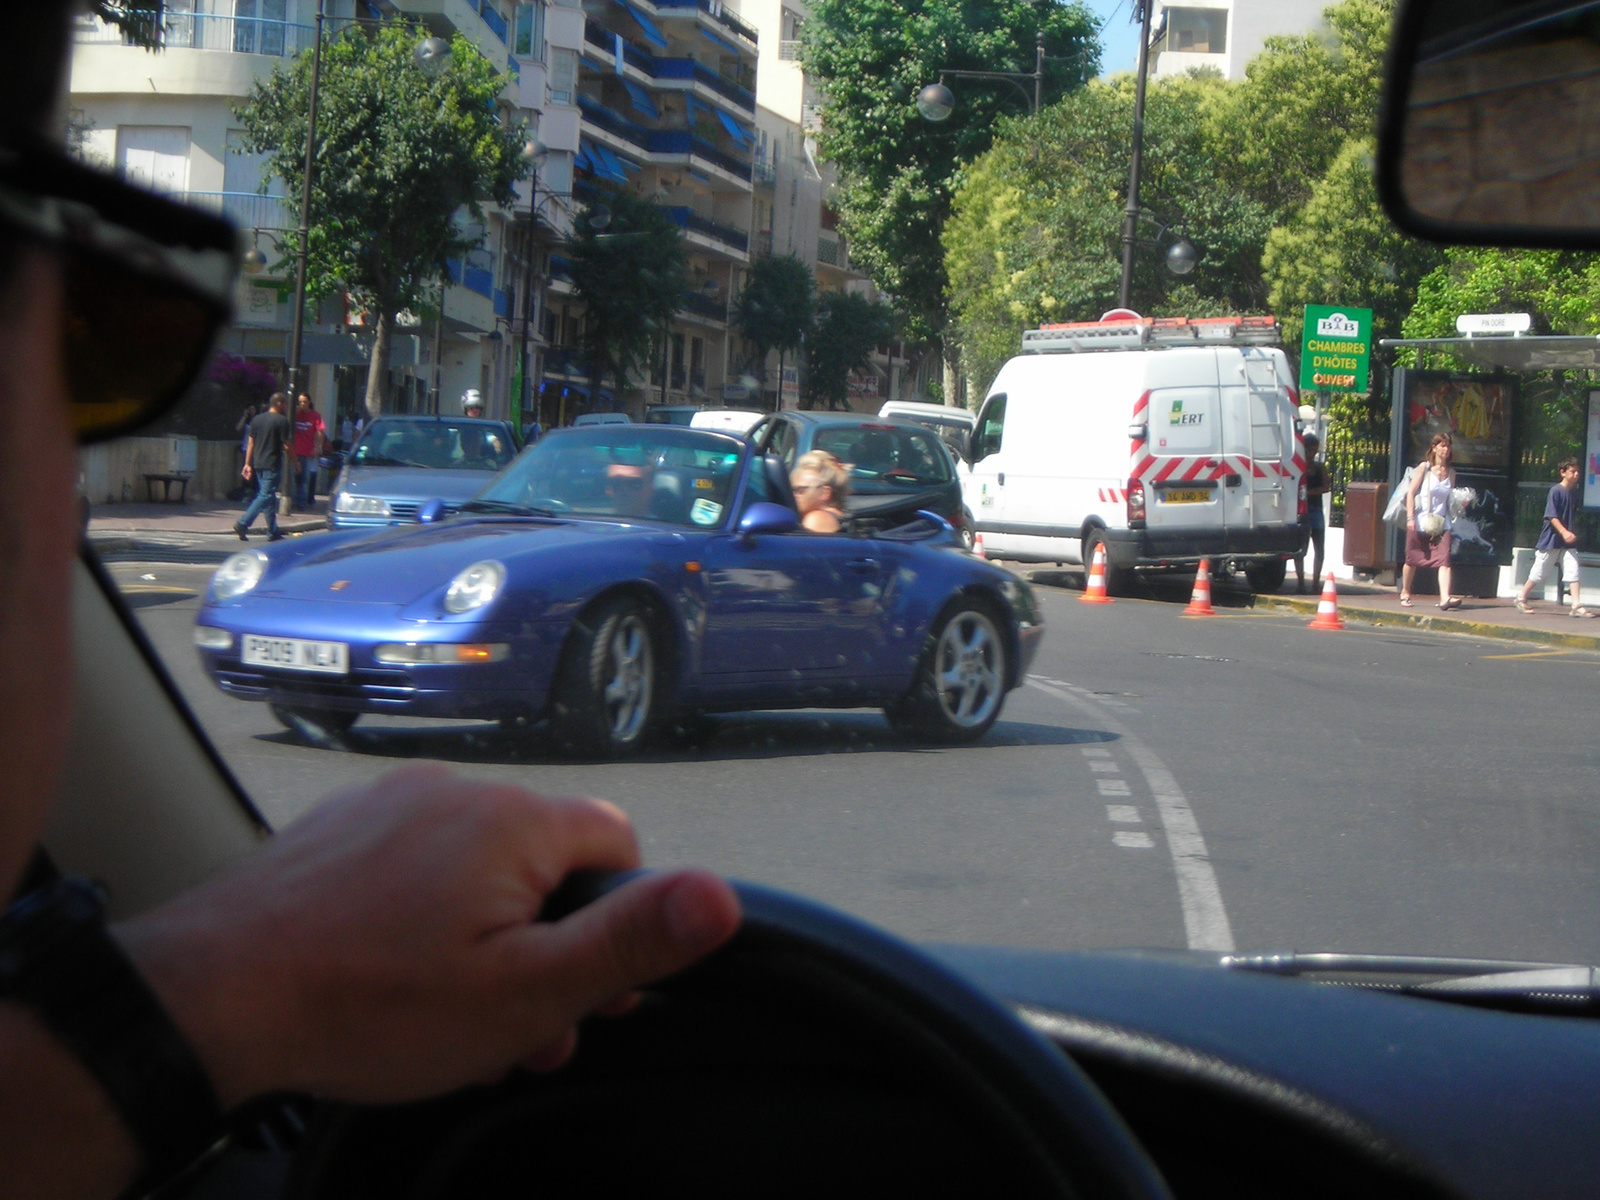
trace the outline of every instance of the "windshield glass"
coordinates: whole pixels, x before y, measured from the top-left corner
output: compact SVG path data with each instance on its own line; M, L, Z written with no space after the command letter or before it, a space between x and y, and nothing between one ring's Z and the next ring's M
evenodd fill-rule
M238 21L169 11L162 24L185 49L152 54L89 15L78 24L70 129L75 153L234 219L254 256L206 376L160 424L79 456L88 536L219 753L273 822L293 820L332 790L425 758L489 779L614 801L636 822L647 864L694 864L810 895L916 939L1057 948L1128 947L1600 962L1600 812L1588 715L1600 661L1600 257L1441 244L1404 235L1385 215L1374 178L1381 72L1396 8L1387 0L1154 6L1137 124L1139 27L1124 4L816 0L796 8L729 0L643 25L626 5L586 5L589 52L575 51L566 22L521 21L520 89L484 5L430 5L430 29L491 80L508 156L424 196L400 165L366 180L348 164L375 161L366 122L330 123L324 168L364 220L336 218L315 181L309 297L295 308L295 226L305 130L249 91L272 67ZM1546 132L1588 126L1527 105L1516 153L1452 162L1498 74L1457 79L1489 91L1466 108L1421 112L1418 188L1448 196L1485 163L1484 197L1561 179L1575 220L1599 208L1585 173L1538 162ZM622 739L586 755L566 751L551 722L607 692L562 693L564 655L618 595L645 606L609 702L646 705L589 721ZM275 423L251 424L292 373L324 422L290 466ZM321 62L335 111L385 116L350 48ZM349 469L474 467L483 477L340 488ZM879 414L887 404L932 405L975 420L970 439ZM394 661L394 647L458 634L484 661ZM396 211L429 230L396 293L377 267L413 252L385 218ZM699 60L692 107L683 81L614 67ZM305 78L309 35L272 42L271 61ZM384 162L469 161L404 139Z
M397 466L436 469L464 469L496 472L511 461L517 453L504 426L472 421L415 421L378 419L365 431L350 457L352 466Z
M630 425L602 426L547 436L481 493L474 503L519 506L539 514L652 520L698 528L722 524L742 456L742 445L729 437L670 428Z

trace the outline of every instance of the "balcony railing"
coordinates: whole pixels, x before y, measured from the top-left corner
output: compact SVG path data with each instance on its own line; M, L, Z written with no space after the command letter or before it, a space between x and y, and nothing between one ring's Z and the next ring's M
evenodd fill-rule
M749 237L747 232L731 226L725 225L701 216L686 206L666 207L665 210L679 226L706 236L742 251L748 251Z
M495 292L493 271L469 264L464 266L461 260L452 258L447 261L447 270L452 281L484 297L492 300Z
M758 32L714 0L654 0L656 9L697 8L711 15L721 24L754 44L758 43Z
M836 238L819 237L817 247L817 259L819 263L837 267L843 267L847 265L847 259L841 252L841 244Z
M680 309L718 320L726 321L727 315L726 301L713 299L696 292L683 294Z
M733 80L728 79L691 58L659 58L622 39L624 62L654 79L691 79L701 83L746 111L754 113L756 102L754 93ZM606 53L614 54L618 36L598 22L591 20L585 24L585 41Z
M488 0L483 0L479 8L481 19L503 44L507 43L509 32L507 22Z
M721 151L704 138L685 130L651 130L632 122L595 100L579 95L578 102L584 120L652 153L690 156L699 158L748 182L751 178L751 165L749 161Z
M313 26L263 18L167 11L153 12L144 15L157 25L159 45L164 49L195 49L291 57L312 46L315 34ZM80 44L131 45L118 27L96 20L79 21L74 38ZM330 36L337 33L348 21L327 19L324 31Z
M571 261L567 257L551 254L549 258L549 265L548 276L553 280L571 281Z
M290 230L298 227L286 199L282 197L242 192L208 191L188 191L180 198L189 205L225 216L241 228L260 230Z
M752 163L752 174L755 182L769 184L775 182L776 174L775 162L760 158L755 158Z
M495 289L492 296L494 313L499 317L510 317L510 300L508 292L503 289Z

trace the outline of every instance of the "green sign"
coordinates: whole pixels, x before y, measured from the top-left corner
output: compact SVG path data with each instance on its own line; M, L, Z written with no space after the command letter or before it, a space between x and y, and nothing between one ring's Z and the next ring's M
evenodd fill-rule
M1301 353L1300 388L1304 391L1353 393L1364 394L1370 389L1368 380L1372 325L1371 309L1308 304L1304 311L1304 329Z

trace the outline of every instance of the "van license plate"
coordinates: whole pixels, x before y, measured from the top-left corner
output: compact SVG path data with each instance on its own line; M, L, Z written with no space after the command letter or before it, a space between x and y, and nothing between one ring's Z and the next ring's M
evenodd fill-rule
M270 638L247 634L243 639L242 659L245 664L312 672L344 675L348 673L348 647L344 643L285 638Z
M1162 502L1168 504L1201 503L1210 502L1212 492L1208 489L1174 489L1164 491L1161 495Z

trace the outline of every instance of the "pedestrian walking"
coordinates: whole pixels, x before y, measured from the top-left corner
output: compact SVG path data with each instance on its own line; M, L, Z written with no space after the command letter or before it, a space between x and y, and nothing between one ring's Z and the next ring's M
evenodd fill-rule
M1517 611L1530 615L1534 610L1528 601L1533 588L1538 587L1542 595L1547 569L1552 562L1559 560L1560 575L1569 582L1571 593L1570 617L1590 619L1595 614L1580 603L1579 564L1571 548L1576 542L1577 489L1580 476L1579 461L1574 457L1567 457L1558 464L1558 481L1549 490L1541 531L1536 543L1533 565L1515 601Z
M1451 464L1452 444L1448 435L1439 433L1434 436L1426 459L1418 464L1406 495L1407 531L1400 603L1405 607L1412 607L1412 587L1417 568L1432 568L1438 571L1439 609L1452 609L1461 607L1461 598L1451 595L1451 534L1450 495L1455 486L1455 472Z
M1308 464L1303 477L1307 500L1307 509L1304 526L1308 541L1314 552L1313 585L1322 579L1325 542L1325 518L1323 498L1330 491L1329 478L1325 464L1317 459L1321 440L1314 434L1307 433L1303 439ZM1307 545L1303 542L1295 558L1298 594L1306 594L1304 563Z
M233 528L241 540L248 540L248 531L257 516L264 512L270 541L282 540L277 523L277 496L280 483L292 477L294 462L294 446L293 429L287 413L288 395L279 391L270 398L268 410L255 418L250 425L245 463L241 473L246 480L254 480L258 489L256 497Z
M325 429L322 417L312 405L309 395L301 394L298 398L294 421L294 454L297 464L295 487L295 505L302 511L309 511L315 503L319 456L324 452L326 444Z

